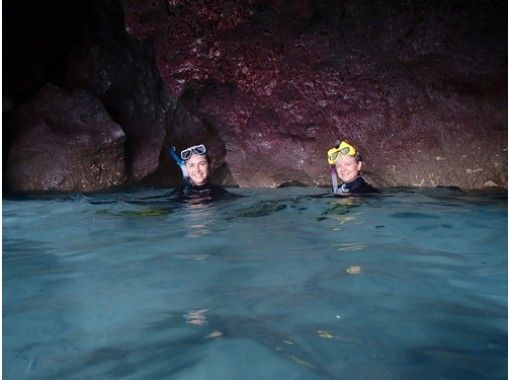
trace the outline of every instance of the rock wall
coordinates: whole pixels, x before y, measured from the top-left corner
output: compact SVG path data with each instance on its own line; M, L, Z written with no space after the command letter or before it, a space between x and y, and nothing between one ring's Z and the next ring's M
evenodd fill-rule
M326 185L328 181L325 152L337 138L347 139L363 152L369 177L377 186L422 186L455 185L468 188L495 186L507 187L507 101L505 21L499 14L505 7L502 2L375 2L250 1L244 2L200 1L143 2L124 0L129 34L139 39L154 38L160 71L173 97L182 99L188 109L214 127L226 145L225 161L239 186L274 186L298 182L308 185Z
M83 31L81 39L71 53L67 68L66 87L85 89L91 92L103 103L110 114L123 128L127 136L126 143L127 173L129 179L135 184L157 169L167 130L168 121L175 107L175 100L168 95L155 64L153 47L150 42L137 42L126 35L122 9L118 3L111 1L100 1L93 9L91 20Z
M101 103L89 93L82 91L67 92L53 85L45 85L31 101L26 103L14 113L8 123L12 131L12 141L6 178L12 188L23 192L46 191L90 191L115 187L125 182L125 157L124 152L125 134L121 127L112 120Z
M361 151L365 160L365 175L377 186L458 186L464 188L507 187L507 46L506 3L502 1L389 2L249 0L245 1L123 0L98 2L92 7L91 18L68 60L65 88L86 90L98 99L126 135L124 176L126 183L177 184L180 173L166 155L166 148L174 144L179 148L201 142L207 144L212 154L216 182L230 185L274 187L287 184L328 185L326 150L339 138L348 140ZM98 181L96 189L108 187Z

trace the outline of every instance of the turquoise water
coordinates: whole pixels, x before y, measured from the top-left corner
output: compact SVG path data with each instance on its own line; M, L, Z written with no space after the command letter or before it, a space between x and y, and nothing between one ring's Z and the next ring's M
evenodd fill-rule
M3 199L3 379L363 379L505 379L507 375L507 194L471 194L449 189L421 190L386 190L383 194L362 199L321 197L325 189L287 188L275 190L232 190L245 197L201 205L175 205L160 197L166 189L148 189L132 192L41 199Z

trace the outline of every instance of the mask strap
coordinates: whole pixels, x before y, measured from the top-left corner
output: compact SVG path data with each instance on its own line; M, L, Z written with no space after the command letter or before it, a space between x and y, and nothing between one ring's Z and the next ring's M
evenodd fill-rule
M185 161L183 160L177 155L175 146L172 147L168 149L168 153L169 157L175 161L180 168L181 169L184 182L185 186L189 185L190 180L189 179L189 175L186 168L185 163Z

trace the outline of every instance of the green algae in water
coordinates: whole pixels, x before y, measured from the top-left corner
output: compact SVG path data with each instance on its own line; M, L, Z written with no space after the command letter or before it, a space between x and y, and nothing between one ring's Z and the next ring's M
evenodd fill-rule
M167 208L154 208L152 209L134 211L136 210L129 210L114 212L108 209L103 209L96 211L96 215L107 215L111 216L132 217L155 217L164 216L173 212Z
M246 208L239 210L238 216L243 217L256 217L267 216L287 208L287 205L274 201L262 201L254 206Z
M344 199L340 199L336 201L331 203L331 207L321 213L321 215L315 218L317 222L329 219L331 217L340 216L348 214L351 210L360 206L360 201L354 198L346 198Z

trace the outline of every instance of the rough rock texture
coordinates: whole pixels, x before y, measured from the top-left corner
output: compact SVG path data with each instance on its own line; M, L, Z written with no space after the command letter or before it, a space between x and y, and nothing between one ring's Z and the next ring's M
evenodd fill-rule
M11 116L9 124L13 138L9 155L9 164L7 172L7 180L11 189L17 191L65 191L76 192L97 190L116 186L125 182L124 151L125 135L121 127L112 120L100 102L86 91L66 92L55 86L45 85L33 99L16 110Z
M349 140L363 152L369 178L378 186L422 186L455 185L467 188L494 186L507 187L507 131L506 32L506 3L490 1L400 2L256 1L142 1L124 0L128 33L141 40L151 37L155 42L159 70L172 96L180 99L191 114L198 117L218 133L226 148L225 162L239 186L276 186L289 183L326 185L328 181L325 152L338 137Z
M76 96L45 89L37 99L75 99L69 102L53 100L22 106L23 122L9 122L8 145L12 140L7 166L11 188L22 190L101 190L120 183L174 185L181 179L178 169L167 157L166 149L174 144L179 149L202 142L211 150L216 182L229 185L274 187L288 184L329 185L326 151L338 137L349 141L361 151L365 159L365 174L377 186L425 186L452 185L471 189L497 186L507 188L507 2L500 0L395 1L261 0L100 0L80 5L87 16L74 17L86 26L78 40L65 39L75 47L66 56L65 80L60 83L58 69L32 76L29 85L13 85L22 88L21 95L38 83L55 79L62 88L88 90L88 102L76 102ZM100 118L106 118L104 109L125 133L125 149L112 140L113 150L99 155L95 164L104 167L110 179L83 172L85 164L64 165L80 155L61 145L62 135L53 131L64 130L69 141L81 141L71 114L67 119L68 108L89 116L92 102L98 106L102 103ZM54 150L55 167L40 164L29 148L37 138L46 145L44 151ZM112 133L108 123L96 124L105 126L106 137ZM9 64L7 69L16 71L16 64ZM28 0L22 9L31 10Z
M82 34L82 39L72 52L67 70L66 87L87 89L100 99L110 114L123 128L127 137L127 175L132 182L138 182L157 169L164 142L175 105L175 100L169 96L155 64L153 48L150 42L138 42L126 35L122 10L119 4L113 1L99 1L93 9L91 20Z

